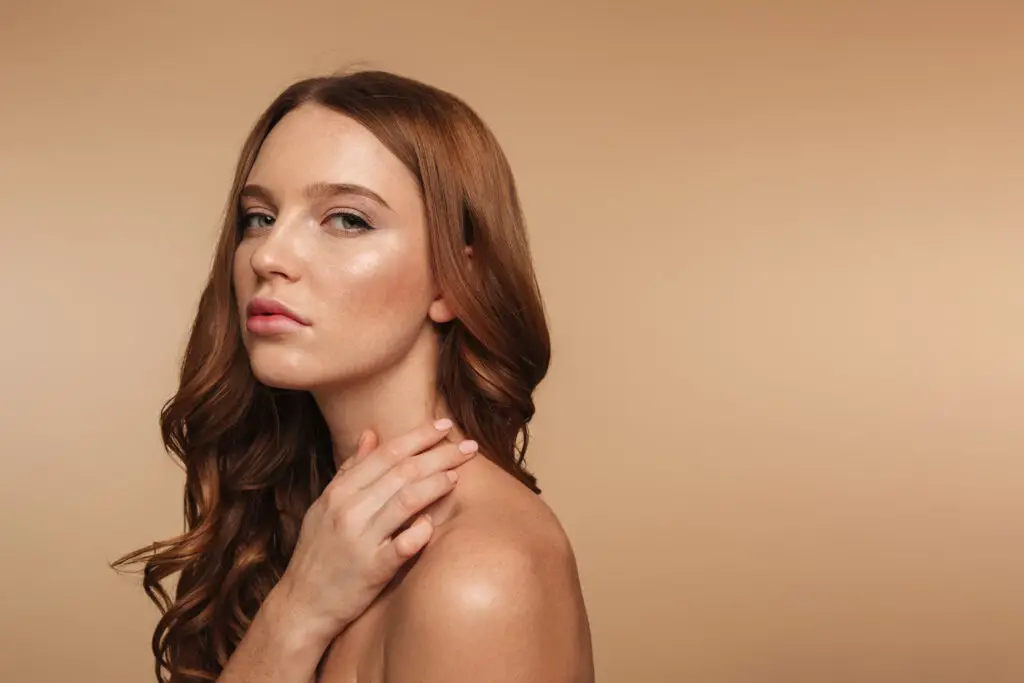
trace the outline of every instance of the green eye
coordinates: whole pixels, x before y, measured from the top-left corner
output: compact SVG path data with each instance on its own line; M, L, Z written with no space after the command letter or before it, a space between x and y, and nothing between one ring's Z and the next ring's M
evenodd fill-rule
M374 229L364 218L354 213L348 212L340 212L329 215L328 219L332 226L344 232L364 232Z
M274 217L261 213L248 213L241 218L240 223L240 227L242 231L267 228L274 224Z

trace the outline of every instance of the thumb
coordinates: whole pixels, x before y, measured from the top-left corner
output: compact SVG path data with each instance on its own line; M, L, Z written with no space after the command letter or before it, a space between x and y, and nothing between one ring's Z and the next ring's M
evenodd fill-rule
M352 460L358 460L364 457L374 450L378 444L377 436L374 431L368 429L363 431L357 443L357 449Z
M361 434L357 442L356 452L351 456L342 462L337 474L340 475L348 471L377 447L377 435L371 430L364 430Z

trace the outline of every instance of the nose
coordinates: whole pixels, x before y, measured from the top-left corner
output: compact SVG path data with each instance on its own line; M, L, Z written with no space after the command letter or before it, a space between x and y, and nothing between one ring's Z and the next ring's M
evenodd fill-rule
M298 243L300 238L297 221L287 222L279 219L258 238L257 245L250 255L250 264L253 270L260 279L267 280L277 277L295 281L299 274L301 248Z

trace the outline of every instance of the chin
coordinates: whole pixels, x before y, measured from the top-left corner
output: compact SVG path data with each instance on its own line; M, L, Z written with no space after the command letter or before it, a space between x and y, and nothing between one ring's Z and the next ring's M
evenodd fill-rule
M253 367L253 374L258 381L264 385L271 388L276 389L300 391L310 391L316 386L316 382L311 382L303 378L287 373L261 372Z
M323 383L322 372L318 371L319 365L315 359L306 357L305 354L286 349L276 348L261 348L257 347L249 350L250 367L256 379L266 386L279 389L296 390L309 390Z
M327 361L322 355L303 350L276 345L262 345L258 343L248 347L250 367L255 378L264 385L278 389L302 391L313 391L326 388L337 388L361 382L384 370L388 365L385 359L371 358L360 364L339 363L339 357L333 353Z

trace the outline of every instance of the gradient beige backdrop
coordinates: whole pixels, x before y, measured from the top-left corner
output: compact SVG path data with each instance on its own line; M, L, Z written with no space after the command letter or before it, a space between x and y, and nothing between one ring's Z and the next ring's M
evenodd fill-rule
M179 530L181 476L159 445L155 416L174 387L176 366L207 267L236 152L256 115L288 81L356 61L418 77L461 94L492 124L517 170L555 340L554 369L540 392L532 463L576 546L592 620L599 680L605 683L1019 682L1024 679L1024 12L1019 3L637 2L318 2L5 2L0 13L0 292L2 299L0 681L131 683L150 680L149 638L156 614L131 577L117 577L105 563L129 549Z

